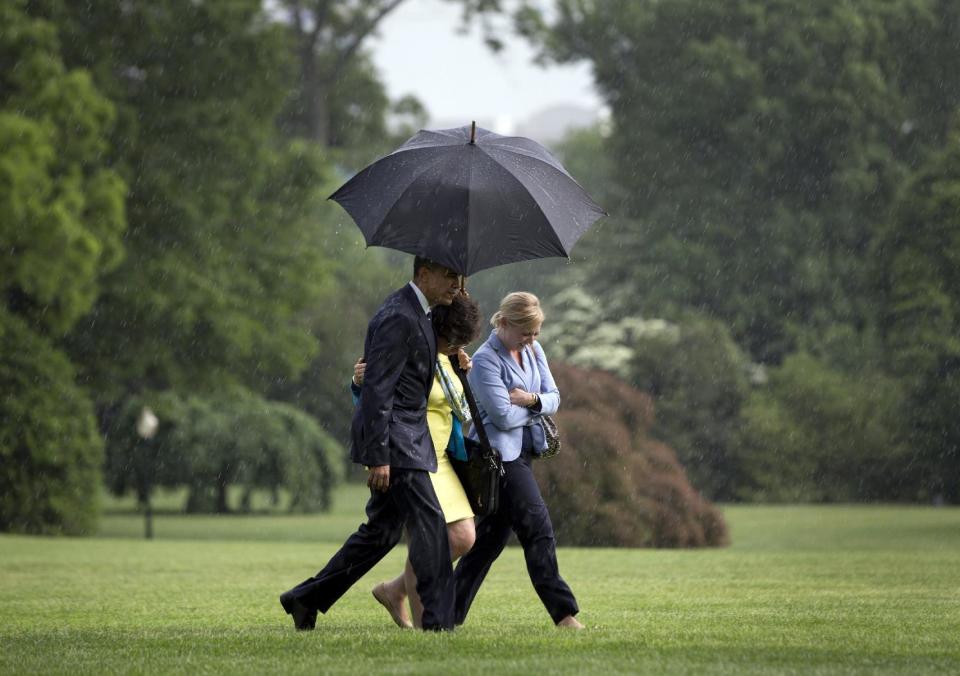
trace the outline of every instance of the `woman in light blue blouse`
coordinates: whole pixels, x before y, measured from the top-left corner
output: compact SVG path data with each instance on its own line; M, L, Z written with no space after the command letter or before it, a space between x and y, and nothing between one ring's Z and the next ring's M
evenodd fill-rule
M529 575L537 593L557 626L580 629L584 626L575 618L579 608L569 587L559 575L554 534L548 511L532 471L531 461L546 449L546 440L540 416L555 414L560 404L560 396L541 346L536 340L544 317L537 297L530 293L516 292L506 295L491 322L495 328L488 339L473 356L473 368L468 378L480 410L480 418L492 446L502 453L504 471L500 485L500 504L496 512L482 519L477 526L475 545L461 559L455 571L456 595L456 624L463 623L478 590L491 566L506 545L513 531L523 547Z

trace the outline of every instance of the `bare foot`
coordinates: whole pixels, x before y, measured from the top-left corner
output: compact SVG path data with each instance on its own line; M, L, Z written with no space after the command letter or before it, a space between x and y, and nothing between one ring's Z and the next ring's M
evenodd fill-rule
M382 582L373 588L372 594L377 601L386 608L394 622L401 628L413 628L405 602L405 594L401 593L392 593L387 584Z
M576 630L580 630L585 629L585 626L581 623L572 615L568 615L560 621L558 622L556 626Z

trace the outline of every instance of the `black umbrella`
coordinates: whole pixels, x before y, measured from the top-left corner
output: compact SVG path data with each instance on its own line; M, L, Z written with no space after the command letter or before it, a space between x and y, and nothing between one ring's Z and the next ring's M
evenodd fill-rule
M569 256L570 250L591 224L605 213L543 146L527 138L502 136L474 125L453 129L419 132L391 154L366 167L331 196L351 215L365 236L367 244L386 247L426 257L466 276L494 266L530 259Z

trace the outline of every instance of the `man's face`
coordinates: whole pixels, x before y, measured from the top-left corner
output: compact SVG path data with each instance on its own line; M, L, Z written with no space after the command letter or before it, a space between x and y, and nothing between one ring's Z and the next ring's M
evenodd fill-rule
M460 276L455 272L442 266L437 266L422 267L418 272L415 282L431 306L438 305L450 305L460 289Z

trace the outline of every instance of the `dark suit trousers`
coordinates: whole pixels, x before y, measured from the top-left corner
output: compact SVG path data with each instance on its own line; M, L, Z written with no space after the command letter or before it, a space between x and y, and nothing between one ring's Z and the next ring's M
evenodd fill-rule
M453 629L453 577L446 523L427 471L391 468L390 487L386 493L372 491L366 509L368 519L345 543L320 572L296 586L293 591L301 604L324 613L358 580L378 563L398 543L405 525L409 536L409 557L417 578L417 591L423 603L422 625L425 630Z
M571 590L559 574L554 533L548 511L531 468L532 452L532 440L528 428L524 433L522 454L517 460L503 463L505 473L500 482L500 505L497 511L481 520L477 528L477 536L473 548L461 558L455 572L456 598L455 621L458 625L463 623L474 599L493 562L498 558L509 540L511 531L515 532L523 548L529 576L538 595L555 623L570 615L575 615L579 609Z

